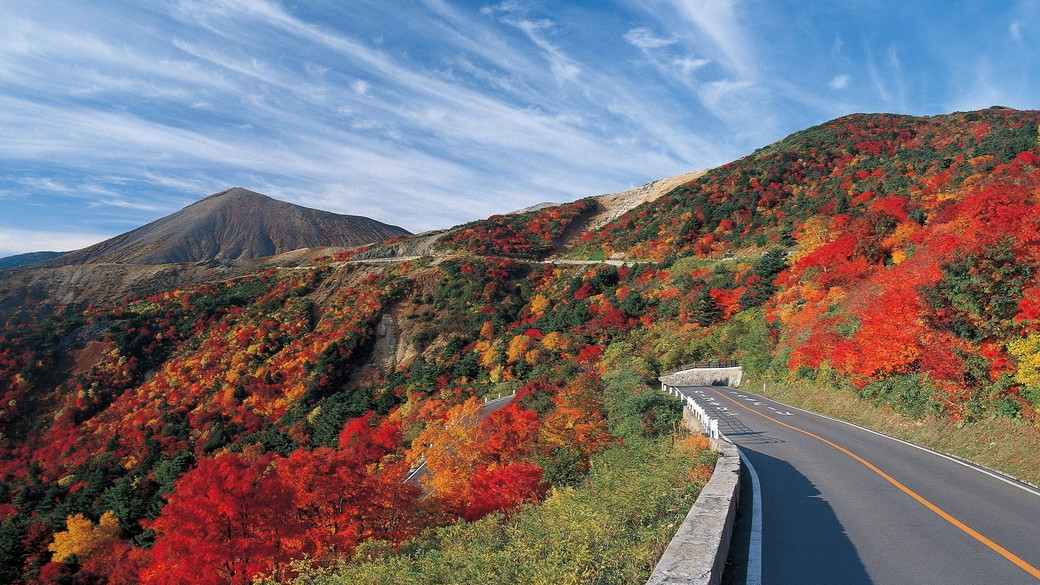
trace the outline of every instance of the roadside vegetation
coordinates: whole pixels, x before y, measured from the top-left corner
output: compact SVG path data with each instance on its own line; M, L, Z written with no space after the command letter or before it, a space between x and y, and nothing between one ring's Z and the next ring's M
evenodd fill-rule
M353 562L344 562L334 568L312 569L302 567L299 576L286 582L293 585L386 584L434 584L451 583L484 584L626 584L644 582L712 472L716 455L701 436L673 435L669 432L659 437L627 436L623 442L593 457L588 475L577 486L554 488L542 504L523 508L510 514L494 513L472 523L459 522L431 531L400 546L398 553L391 553L387 543L371 542L359 548Z

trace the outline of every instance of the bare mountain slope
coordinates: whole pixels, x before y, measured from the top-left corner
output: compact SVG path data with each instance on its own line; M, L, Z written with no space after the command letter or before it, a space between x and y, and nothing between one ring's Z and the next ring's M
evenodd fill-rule
M50 266L105 263L136 264L150 265L215 260L244 260L275 255L298 249L327 246L355 247L410 233L403 229L363 217L330 213L290 204L241 188L232 188L196 202L177 212L119 236L52 260Z
M587 231L597 230L632 209L644 203L655 200L677 187L693 180L705 174L708 170L703 170L654 181L630 190L618 193L600 195L595 198L602 207L602 211L591 218L588 224L584 226Z
M657 199L679 186L689 182L705 174L708 170L701 170L651 182L627 191L595 196L597 206L594 212L581 220L577 221L568 228L557 248L555 254L562 254L572 247L579 238L586 233L595 231L640 205ZM536 209L542 206L536 206L529 209Z

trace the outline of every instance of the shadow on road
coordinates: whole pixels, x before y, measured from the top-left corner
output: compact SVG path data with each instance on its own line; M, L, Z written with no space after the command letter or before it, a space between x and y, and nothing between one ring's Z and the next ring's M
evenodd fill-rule
M784 443L784 441L776 438L765 432L752 430L739 416L736 416L728 411L714 411L719 420L720 428L725 429L724 434L736 443L741 445L766 444L773 444ZM716 405L719 403L708 403Z
M756 470L761 480L763 519L762 570L761 583L766 585L831 584L854 585L868 585L872 582L856 551L829 504L821 498L819 490L804 476L788 463L746 448L741 448ZM741 496L730 554L723 580L723 584L740 585L747 583L748 552L750 535L752 502L751 479L745 467L741 477Z

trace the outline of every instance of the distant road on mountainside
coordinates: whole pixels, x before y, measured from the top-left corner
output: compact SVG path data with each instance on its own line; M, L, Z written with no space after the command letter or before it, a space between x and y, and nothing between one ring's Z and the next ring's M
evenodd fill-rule
M758 476L760 515L756 523L750 474L744 471L741 508L727 582L784 585L833 583L842 585L929 583L951 585L1040 583L1040 491L991 472L852 425L803 411L744 391L727 388L681 387L719 420L719 430L737 445ZM754 526L761 527L758 536L751 533Z
M510 403L516 394L510 394L508 395L500 395L496 398L492 398L488 397L485 402L480 416L481 419L493 412L504 407ZM411 471L405 481L414 484L421 485L422 477L427 473L425 461ZM429 494L429 490L423 497Z

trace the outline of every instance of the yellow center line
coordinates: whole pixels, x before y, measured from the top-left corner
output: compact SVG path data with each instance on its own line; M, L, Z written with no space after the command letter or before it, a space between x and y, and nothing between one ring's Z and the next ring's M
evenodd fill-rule
M807 435L832 447L864 465L869 469L914 499L939 516L1010 561L1034 577L1040 580L1040 570L996 543L984 536L901 483L868 461L849 450L833 442L808 431L786 423L750 408L736 400L719 392L716 393L744 409L782 426Z

